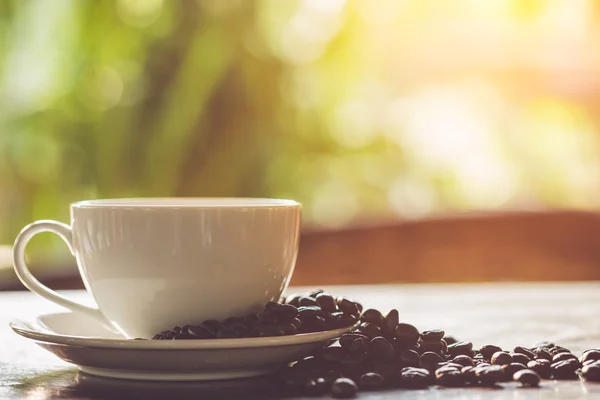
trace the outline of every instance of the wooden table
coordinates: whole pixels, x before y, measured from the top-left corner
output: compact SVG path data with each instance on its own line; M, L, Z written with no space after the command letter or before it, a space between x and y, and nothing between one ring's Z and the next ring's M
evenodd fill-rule
M485 284L429 285L343 286L324 288L334 294L342 294L361 302L367 307L375 307L380 309L399 308L402 320L413 323L420 329L442 328L459 339L471 341L478 347L485 344L497 344L509 349L517 345L530 345L537 341L550 340L577 351L593 347L600 347L600 282L586 283L544 284ZM198 383L171 383L133 382L98 378L79 373L74 367L61 361L29 341L13 333L8 326L10 320L18 316L34 316L39 313L61 311L57 307L27 292L0 293L0 398L23 398L30 399L63 398L96 399L104 398L175 399L191 398L198 399L268 399L272 398L299 399L303 397L271 389L269 378L232 382ZM505 384L503 389L454 389L434 388L416 391L394 390L359 394L358 398L371 399L559 399L600 398L600 384L584 383L577 381L544 381L541 389L518 389L514 384ZM66 295L78 297L85 296L80 292L73 292Z

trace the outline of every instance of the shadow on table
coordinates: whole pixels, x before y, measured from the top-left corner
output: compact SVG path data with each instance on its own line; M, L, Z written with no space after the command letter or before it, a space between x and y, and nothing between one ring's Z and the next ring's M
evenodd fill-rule
M64 370L52 374L40 375L27 381L12 387L12 395L21 398L51 398L128 399L165 399L169 398L184 399L197 399L201 398L212 399L275 399L289 398L291 394L272 377L264 377L231 381L195 382L163 382L133 381L96 377L72 370Z

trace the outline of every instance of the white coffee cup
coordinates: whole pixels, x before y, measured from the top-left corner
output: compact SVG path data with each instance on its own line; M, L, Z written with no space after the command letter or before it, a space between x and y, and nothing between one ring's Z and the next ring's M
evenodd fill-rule
M301 218L301 204L291 200L235 198L136 198L84 201L71 204L71 226L55 221L37 221L25 227L17 237L13 250L14 268L19 278L28 289L70 310L87 314L108 324L128 337L150 338L157 332L183 324L195 324L207 319L223 319L258 311L268 301L277 300L287 286L292 275L298 250ZM40 283L30 272L25 262L24 251L29 240L39 232L54 232L64 240L75 257L86 288L94 298L97 309L70 300Z

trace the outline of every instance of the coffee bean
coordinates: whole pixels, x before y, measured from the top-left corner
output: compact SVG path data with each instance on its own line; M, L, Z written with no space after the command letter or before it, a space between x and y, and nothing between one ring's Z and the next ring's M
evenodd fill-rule
M512 377L516 372L527 369L526 365L522 364L523 363L512 362L512 363L504 365L502 367L506 379L508 380L512 379Z
M299 301L302 296L303 295L297 294L290 294L292 295L288 295L285 299L285 304L294 305L292 306L298 307L300 306Z
M409 367L407 368L403 368L400 373L401 385L406 388L413 389L423 389L428 387L433 381L433 377L427 369L419 368L413 368Z
M346 333L341 336L339 340L341 346L345 348L351 348L352 344L355 340L359 340L365 343L367 343L369 339L364 335L357 333Z
M378 336L381 336L381 329L377 325L370 323L362 323L359 329L360 333L361 333L371 339Z
M298 314L298 308L292 305L284 304L279 304L275 303L278 305L269 310L276 316L279 321L290 321L294 319Z
M514 353L510 353L510 355L512 359L513 362L520 363L526 365L531 359L526 355L522 353L518 353L512 352Z
M587 361L593 360L596 361L600 360L600 350L593 349L593 350L584 351L579 361L583 364Z
M401 352L400 352L398 356L398 359L406 366L417 367L419 366L420 356L416 351L412 350L405 350Z
M302 306L297 309L298 313L298 316L301 321L305 318L320 316L323 316L324 314L323 310L318 306Z
M542 347L538 347L531 350L533 351L535 355L535 359L545 359L551 361L553 357L552 354Z
M421 332L420 336L422 340L427 341L437 341L442 340L445 334L446 333L442 330L438 329L433 329L435 330L428 330Z
M396 336L397 340L406 343L416 343L420 336L420 334L417 328L410 324L404 323L399 323L396 327Z
M435 375L436 379L436 383L441 386L450 387L460 387L465 385L466 381L462 374L460 370L453 368L441 368L436 370Z
M355 324L358 320L358 319L355 315L343 314L337 319L337 327L347 327L355 325Z
M315 358L321 360L331 362L339 362L346 357L349 351L347 349L337 346L331 346L322 349Z
M512 379L521 383L522 386L527 387L535 387L539 386L540 378L539 374L532 370L528 369L523 369L516 372L512 375Z
M379 336L372 339L369 344L369 354L372 359L379 360L387 360L393 357L394 353L394 349L392 345L388 340L383 337Z
M359 388L367 390L372 390L381 388L384 384L384 380L383 376L377 373L373 372L369 372L360 376L359 383Z
M283 331L284 335L294 335L298 333L298 330L294 324L288 323L287 324L283 324L279 325L279 328Z
M443 338L444 340L447 344L448 345L454 344L454 343L458 342L458 340L451 336L444 336Z
M539 374L543 378L548 380L551 376L551 361L544 359L538 359L530 361L527 365L527 368L532 370Z
M317 306L318 304L315 298L308 296L301 296L298 301L299 307L297 308L304 307L308 307Z
M237 331L233 329L228 327L223 327L225 328L220 329L217 334L217 339L224 339L239 338L239 335Z
M595 361L595 362L585 365L581 370L581 374L586 380L596 382L600 382L600 361Z
M322 309L327 312L333 312L337 311L337 305L335 300L330 294L326 293L320 293L315 298L317 303L321 308Z
M486 386L493 386L500 382L504 379L504 373L502 367L499 365L493 365L481 368L477 367L475 373L481 385Z
M535 353L529 349L521 346L518 346L514 348L513 352L516 353L522 354L526 356L531 360L535 358Z
M420 355L420 361L440 363L444 361L444 359L439 354L432 352L426 352Z
M556 379L576 379L575 371L580 367L579 361L575 359L565 359L567 360L560 361L556 363L551 363L551 370L552 376Z
M577 359L577 358L574 354L566 352L561 352L563 353L558 353L553 356L552 361L554 363L562 361L569 359Z
M187 333L192 336L198 339L211 339L215 338L215 335L211 332L207 330L204 326L200 325L198 326L189 326L187 329Z
M391 338L395 338L395 333L396 327L399 322L399 312L395 309L391 309L386 315L381 326L383 333L387 336Z
M339 378L334 381L331 389L331 393L334 397L339 398L347 398L354 397L358 389L357 385L353 380L346 378Z
M285 334L283 330L279 327L274 325L269 325L265 326L258 332L259 336L264 337L282 336Z
M570 350L564 347L560 346L555 346L552 348L548 350L554 355L560 353L572 353Z
M481 346L480 352L487 360L491 360L492 356L497 352L501 352L503 350L499 347L494 345L486 345L482 347Z
M435 341L427 340L422 342L419 346L420 351L423 352L431 351L434 352L443 352L447 347L443 341L439 340Z
M215 336L216 336L217 332L221 327L222 326L220 322L216 320L204 320L200 325Z
M452 361L453 363L462 365L463 367L466 366L473 366L473 359L465 355L461 355L454 357Z
M493 354L490 361L492 365L504 365L508 364L512 362L512 357L507 353L503 351L500 351Z
M325 393L329 390L328 383L322 378L318 378L316 379L310 379L305 383L304 388L307 393L311 395L320 395Z
M384 317L383 316L380 311L373 309L368 309L362 313L361 317L361 321L369 323L376 325L380 328L382 326Z
M351 301L345 298L341 297L339 297L336 301L338 308L345 314L357 316L361 315L360 314L360 308L357 303Z
M449 345L447 350L449 354L453 357L457 356L458 355L466 355L470 356L474 355L472 350L473 346L471 342L468 342L460 341Z
M366 351L358 350L350 350L341 362L343 364L349 365L362 364L367 361L368 357L368 356Z

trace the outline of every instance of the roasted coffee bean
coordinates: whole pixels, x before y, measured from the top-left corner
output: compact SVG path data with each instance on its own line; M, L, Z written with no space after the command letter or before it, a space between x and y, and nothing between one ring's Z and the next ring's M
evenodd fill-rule
M465 385L466 381L462 374L460 370L453 368L441 368L435 371L436 382L438 385L448 387L460 387Z
M461 341L457 342L452 344L453 345L448 345L447 352L453 357L460 355L466 355L470 356L474 355L472 350L473 346L471 342L468 342Z
M442 330L438 329L433 329L435 330L428 330L421 332L420 336L423 341L437 341L442 340L445 334L446 333Z
M295 325L294 325L290 323L286 323L288 324L283 324L279 325L279 328L283 331L284 335L294 335L298 333L298 330Z
M366 344L369 340L367 336L357 333L347 333L342 335L341 335L339 340L340 344L342 347L350 349L352 347L352 343L356 340L358 340Z
M410 324L404 323L399 323L396 327L396 339L401 342L408 343L412 344L417 342L420 336L420 334L417 328Z
M475 368L471 366L466 366L461 369L461 374L466 384L474 384L478 382L478 378L475 374Z
M532 370L528 369L523 369L516 372L512 375L512 379L521 383L522 386L527 387L538 387L541 379L538 373Z
M369 343L369 355L372 359L379 360L386 360L391 359L394 355L394 349L392 345L388 340L383 337L379 336L372 339Z
M361 389L370 390L378 389L384 386L384 377L378 373L374 372L369 372L360 376L359 382L359 386Z
M297 308L304 307L310 307L317 306L318 304L315 298L308 296L301 296L298 301L299 307Z
M237 331L233 329L228 327L224 327L217 332L217 339L225 339L238 338L240 337Z
M512 363L504 365L502 367L506 379L508 380L512 379L512 376L518 371L527 369L527 366L521 363L513 362Z
M353 380L346 378L337 378L333 383L331 389L331 393L334 397L339 398L350 398L355 396L358 389L357 385Z
M546 348L542 347L538 347L531 350L533 351L535 355L535 359L545 359L551 361L553 357L552 355Z
M406 366L414 367L418 367L419 366L420 356L416 351L412 350L406 350L399 352L398 359Z
M208 331L201 325L199 326L189 326L187 329L187 333L195 338L200 339L210 339L215 338L215 335Z
M289 321L294 319L299 313L298 308L292 305L286 304L282 304L274 303L275 305L270 307L269 310L265 309L265 314L268 311L274 314L276 318L280 321Z
M324 394L328 391L329 387L326 381L322 378L315 379L310 379L304 384L304 388L307 394L314 395L319 395Z
M421 352L425 352L430 351L439 353L444 351L447 347L444 342L440 340L434 341L427 340L420 343L419 348Z
M551 371L553 378L558 379L576 379L575 371L580 367L579 361L575 359L568 359L566 360L560 361L556 363L551 363Z
M444 336L443 338L445 342L446 342L448 346L457 342L458 342L458 340L451 336Z
M293 369L308 372L317 368L319 364L319 361L313 356L310 356L302 358L295 363L292 365Z
M292 295L288 295L285 299L285 304L294 305L292 306L298 307L300 306L299 301L302 296L301 294L290 294Z
M499 347L494 345L485 345L480 349L480 353L488 360L491 360L492 356L497 352L501 352L503 350Z
M512 352L514 353L510 353L510 355L512 359L513 362L520 363L526 365L531 359L526 355L522 353L518 353Z
M337 311L337 305L335 299L329 294L324 292L319 294L315 298L317 303L321 308L322 309L327 312L333 312Z
M420 360L433 363L433 362L438 363L444 362L444 361L443 357L436 353L432 352L426 352L420 355Z
M338 307L340 311L341 311L345 314L359 316L361 311L361 310L358 304L347 299L342 297L338 297L336 301Z
M512 362L512 357L507 353L503 351L500 351L493 354L490 361L492 365L504 365L508 364Z
M339 362L346 357L349 352L347 349L337 346L324 347L320 352L319 352L315 358L319 360L330 362Z
M481 385L486 386L491 386L495 385L500 382L504 379L504 373L502 367L499 365L492 365L487 367L481 368L476 368L475 373Z
M219 321L215 320L205 320L199 325L201 326L216 336L217 331L222 327L221 323Z
M380 311L373 309L367 309L362 313L361 317L361 321L369 323L376 325L380 328L382 326L384 317L383 316Z
M563 353L558 353L554 355L552 359L552 363L554 363L562 361L569 359L578 359L574 354L566 352L561 352Z
M384 334L385 335L390 338L395 338L395 329L399 322L399 315L398 310L392 308L386 315L384 319L381 327Z
M367 352L359 350L350 350L346 356L341 361L342 364L351 364L349 365L361 364L365 363L368 359L368 357Z
M380 328L376 325L371 323L366 322L368 323L363 323L359 328L360 333L361 333L371 339L378 336L381 336L382 333Z
M600 360L600 350L592 349L594 350L588 350L584 352L583 353L579 361L583 364L587 361L591 360L596 361Z
M595 362L585 365L581 370L581 374L586 380L596 382L600 382L600 361L595 361Z
M514 348L513 352L516 353L522 354L526 356L531 360L535 358L535 353L529 349L521 346L518 346Z
M182 332L182 328L178 326L175 326L172 330L172 332L176 334L180 334Z
M159 334L154 335L152 338L152 340L164 340L164 336L163 335L159 333Z
M400 373L401 384L404 388L413 389L422 389L426 388L433 383L433 377L430 372L426 369L420 368L415 368L410 367L406 368L403 368Z
M355 324L358 320L358 318L354 315L343 314L343 315L339 317L337 321L338 327L347 327L355 325Z
M550 379L551 375L551 361L544 359L538 359L530 361L527 365L527 368L532 370L539 374L543 379Z
M258 333L259 336L264 337L282 336L285 334L283 330L279 327L274 325L267 325L262 328Z
M297 309L298 312L298 316L301 321L305 318L315 317L319 316L323 316L324 314L323 310L318 306L302 306Z
M558 345L548 350L554 355L560 353L572 353L570 350L564 347Z
M465 355L460 355L453 358L452 363L459 364L463 366L473 366L474 364L473 359Z

